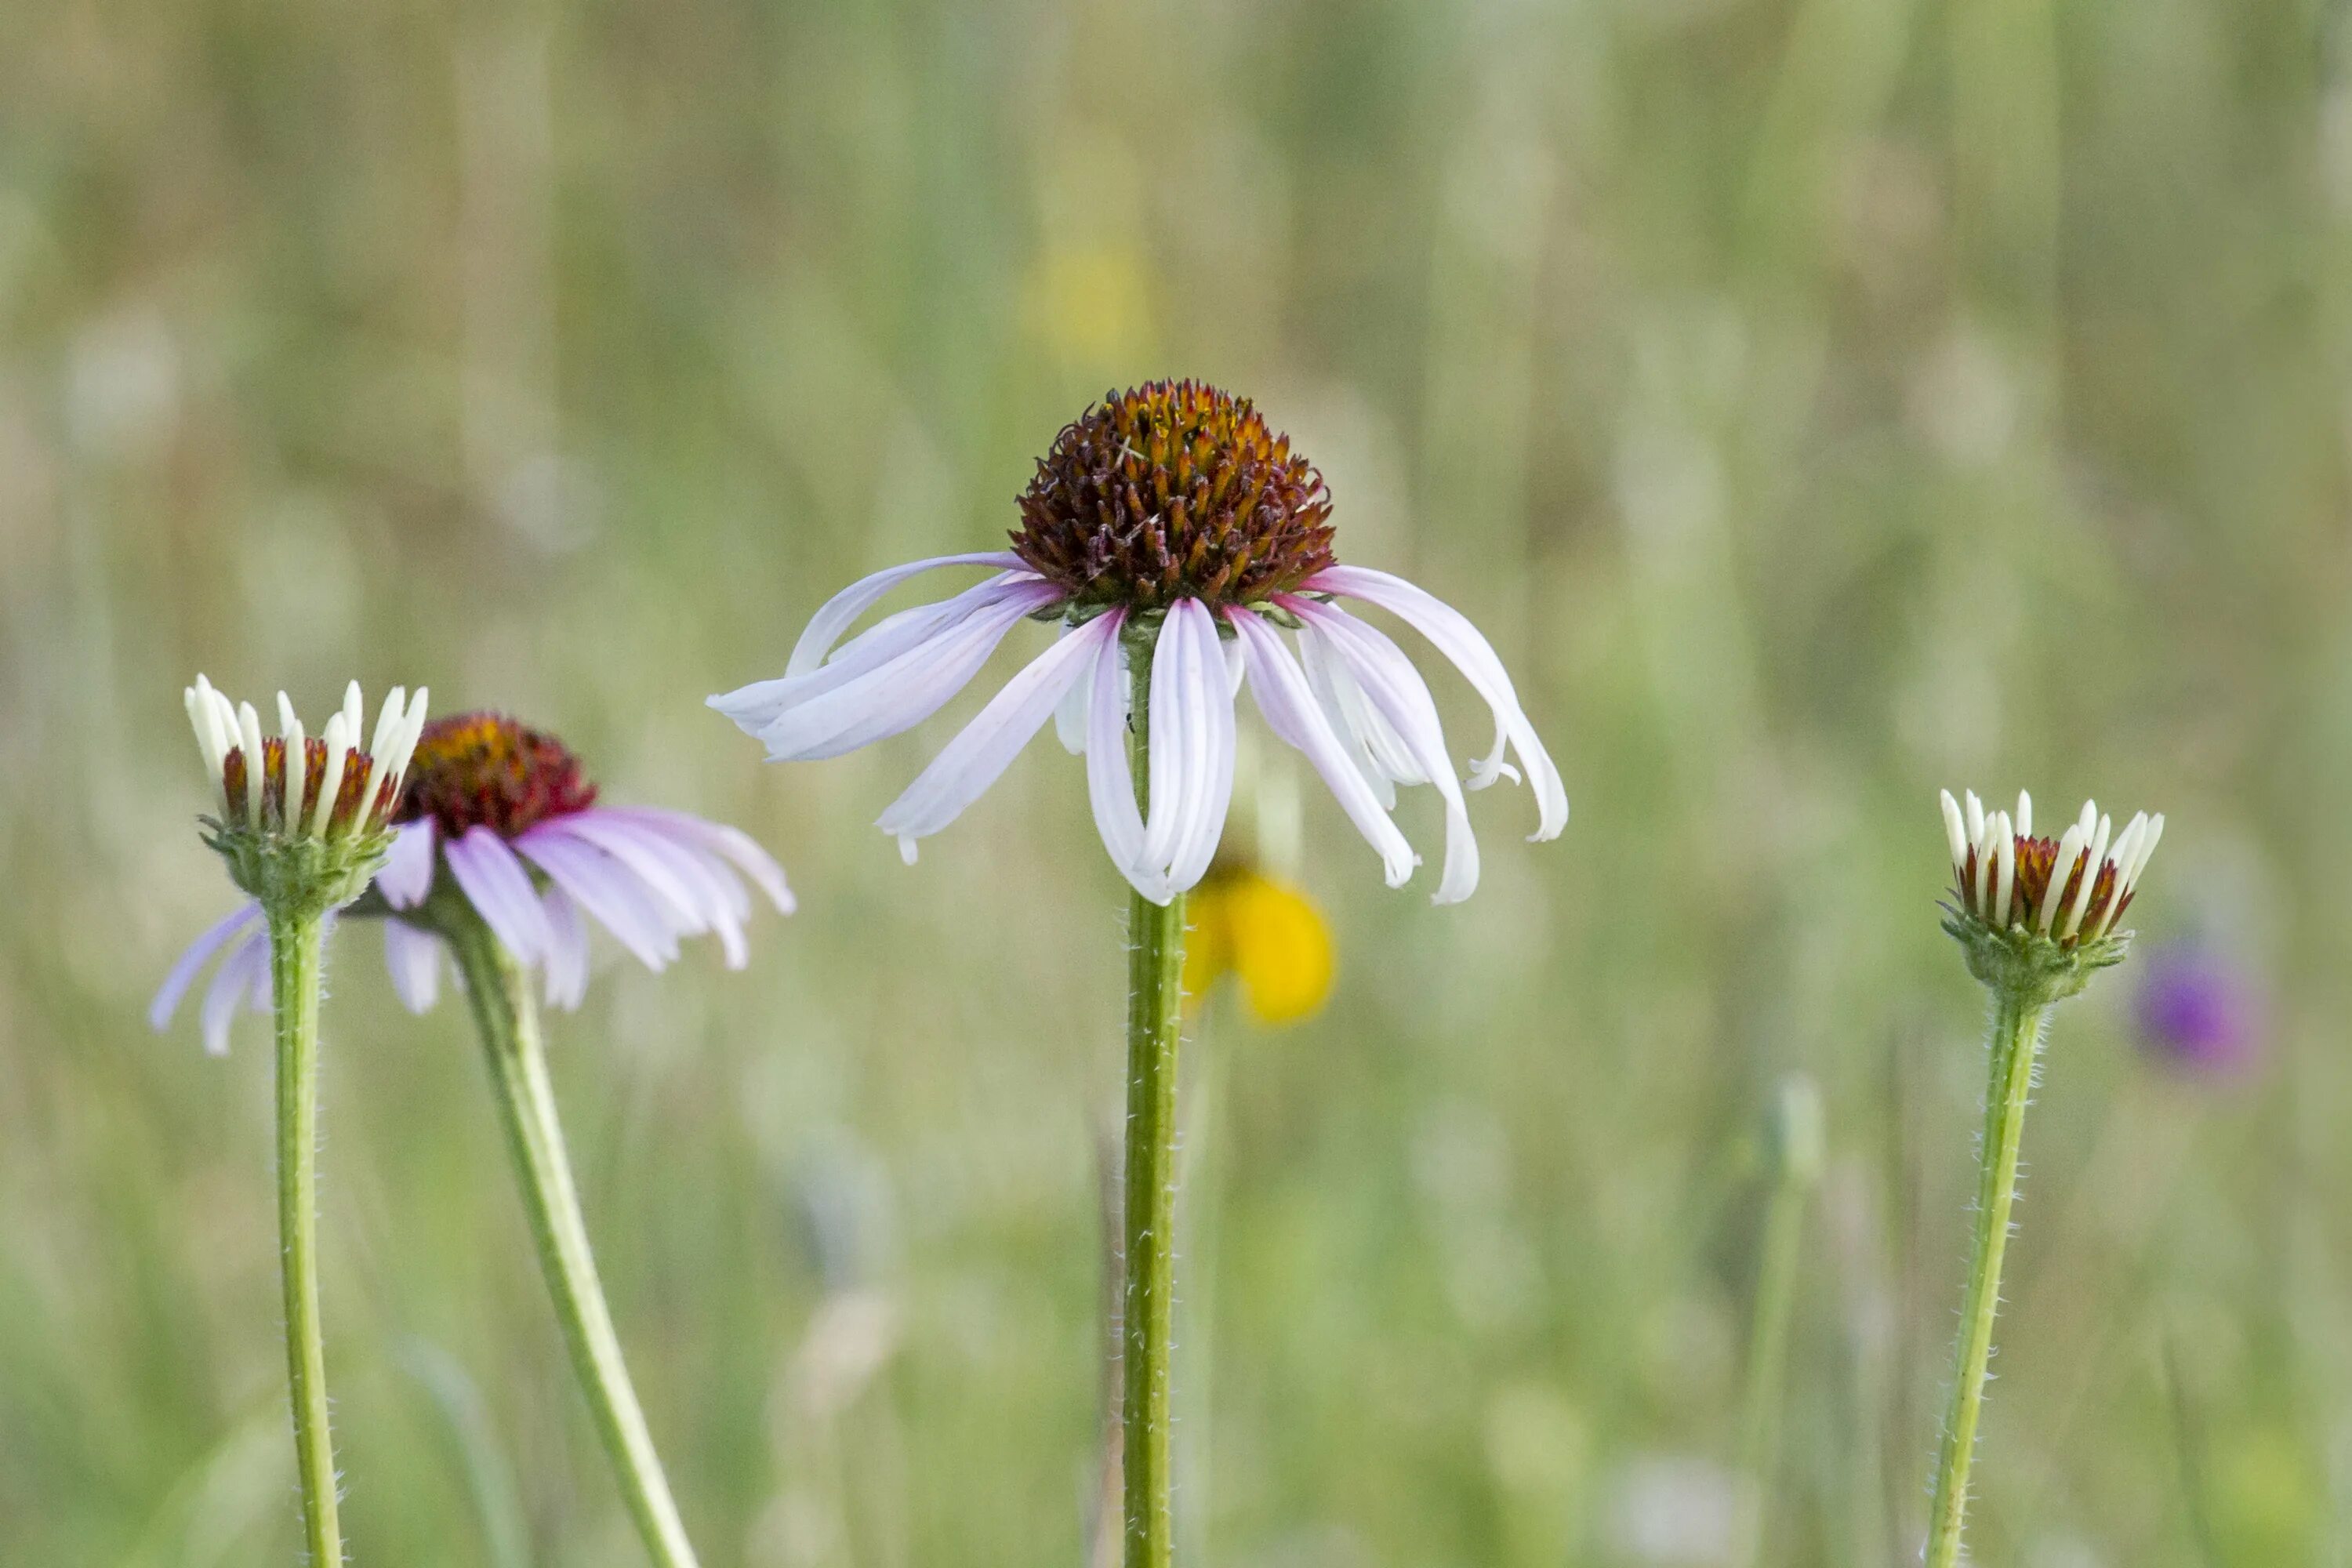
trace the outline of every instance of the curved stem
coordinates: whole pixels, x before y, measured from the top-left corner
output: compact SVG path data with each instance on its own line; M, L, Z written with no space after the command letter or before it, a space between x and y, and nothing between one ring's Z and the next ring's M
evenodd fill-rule
M528 973L470 910L446 931L463 974L547 1286L581 1386L627 1505L652 1560L661 1568L695 1568L696 1561L630 1380L599 1281L565 1148Z
M272 915L269 923L277 1074L276 1093L278 1187L283 1300L293 1428L307 1551L314 1568L343 1563L320 1312L316 1254L316 1186L317 1100L322 917L316 913Z
M1955 1373L1937 1468L1926 1568L1953 1568L1958 1560L1972 1459L1999 1300L2000 1279L2016 1188L2024 1115L2029 1100L2047 1005L2031 1005L1997 988L1989 1043L1990 1067L1971 1265L1963 1301Z
M1170 1403L1174 1293L1177 1128L1176 1094L1181 1022L1184 899L1180 892L1164 907L1131 894L1129 916L1130 969L1124 1242L1122 1456L1128 1568L1168 1568L1172 1560ZM1131 654L1135 669L1130 744L1139 804L1147 806L1150 655Z

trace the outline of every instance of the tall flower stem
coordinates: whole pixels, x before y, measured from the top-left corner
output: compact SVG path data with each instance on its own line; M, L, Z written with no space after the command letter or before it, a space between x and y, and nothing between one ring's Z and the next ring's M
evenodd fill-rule
M1130 959L1124 1243L1122 1449L1128 1568L1168 1568L1172 1561L1171 1386L1174 1290L1178 1123L1176 1112L1185 900L1181 893L1162 906L1132 893L1129 920ZM1148 806L1150 653L1130 643L1134 687L1129 744L1140 806Z
M2048 1006L2011 988L1996 985L1989 1041L1989 1073L1970 1268L1963 1300L1955 1372L1936 1474L1926 1568L1954 1568L1959 1558L1968 1488L1999 1300L2000 1279L2016 1190L2023 1122Z
M268 921L275 1025L278 1194L281 1241L282 1285L292 1417L307 1552L312 1568L339 1568L343 1562L321 1331L317 1268L316 1171L319 1029L323 912L273 912Z
M526 971L469 909L446 915L442 923L462 972L546 1282L579 1381L626 1505L657 1568L695 1568L696 1561L629 1377L598 1279L548 1074L534 997Z

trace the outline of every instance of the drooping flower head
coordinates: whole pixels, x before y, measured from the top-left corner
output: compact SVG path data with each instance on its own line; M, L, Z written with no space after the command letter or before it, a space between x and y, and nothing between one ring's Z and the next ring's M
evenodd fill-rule
M941 830L992 783L1050 716L1070 751L1086 754L1096 826L1120 873L1144 896L1163 905L1201 881L1218 846L1234 787L1235 696L1244 679L1271 731L1308 757L1400 887L1420 861L1390 816L1397 784L1434 786L1445 807L1447 852L1435 899L1455 902L1474 890L1479 868L1459 779L1427 686L1394 641L1335 602L1344 597L1388 610L1426 636L1464 672L1495 713L1490 752L1469 764L1469 789L1522 775L1504 760L1515 752L1539 807L1536 839L1556 837L1568 816L1565 790L1493 647L1463 616L1402 578L1336 563L1329 494L1317 470L1244 400L1196 383L1179 381L1110 395L1059 434L1023 496L1011 550L933 558L870 575L823 605L801 637L782 675L709 700L779 761L833 757L912 728L968 685L1011 628L1025 617L1060 621L1063 637L1011 679L878 820L911 861L918 840ZM950 599L891 615L835 649L851 626L902 580L950 564L994 567L990 579ZM1135 668L1149 663L1149 818L1138 807L1127 748Z
M266 905L282 900L327 910L356 897L389 847L384 832L425 715L427 693L394 688L381 710L372 740L362 750L363 699L356 680L318 738L309 738L286 693L278 694L280 733L266 738L252 703L233 704L201 674L183 696L207 771L220 784L220 816L206 818L208 844L222 854L238 885Z
M499 714L477 712L435 720L415 737L404 791L390 808L390 847L362 911L385 914L386 959L395 990L409 1008L422 1013L437 1000L444 921L478 916L521 963L541 969L550 1003L575 1008L585 994L589 961L587 918L656 972L677 956L682 936L715 933L730 969L748 961L744 927L753 908L747 879L786 914L794 903L780 866L741 831L673 810L604 805L578 758L551 735ZM255 907L248 905L193 944L154 1001L150 1022L162 1028L207 958L236 938L245 938L220 968L204 1008L207 1048L224 1050L230 1013L266 972L267 948Z
M2072 994L2091 971L2120 961L2129 934L2116 930L2164 829L2164 816L2137 814L2119 834L2091 801L2056 840L2033 836L2032 797L2021 792L2016 813L1986 811L1973 791L1961 803L1946 791L1940 798L1955 878L1955 899L1946 928L1970 947L1972 968L1989 984L2001 983L1984 973L1989 964L2011 979L2012 967L1997 955L2006 953L2064 987L2059 994Z

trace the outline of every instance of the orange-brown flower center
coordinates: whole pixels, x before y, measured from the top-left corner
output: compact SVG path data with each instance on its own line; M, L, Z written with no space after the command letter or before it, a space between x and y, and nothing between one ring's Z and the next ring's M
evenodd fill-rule
M460 836L476 826L487 826L509 840L547 818L585 810L596 800L597 787L586 778L578 758L552 736L495 712L470 712L435 720L423 729L408 771L406 791L394 820L403 822L432 817L446 836Z
M1244 399L1190 380L1151 383L1106 398L1060 432L1018 503L1024 525L1011 538L1022 561L1082 602L1155 609L1188 595L1216 603L1244 604L1296 588L1310 574L1334 563L1329 495L1318 470Z
M2019 835L2015 840L2014 890L2011 907L2012 920L2032 925L2047 894L2053 876L2058 875L2059 840ZM2113 859L2102 859L2078 931L2098 931L2108 905L2115 900L2118 873ZM2079 851L2064 871L2065 879L2053 910L2052 925L2060 930L2080 892L2089 857L2088 847ZM1971 847L1962 871L1962 903L1980 918L1990 917L1977 907L1975 896L1979 865L1977 850ZM2127 909L2133 895L2127 891L2115 910L2116 920Z

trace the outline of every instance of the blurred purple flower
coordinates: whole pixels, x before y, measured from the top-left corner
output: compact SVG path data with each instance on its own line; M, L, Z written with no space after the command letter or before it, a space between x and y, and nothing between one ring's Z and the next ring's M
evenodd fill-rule
M2246 1067L2258 1053L2263 1034L2261 1000L2256 984L2242 967L2207 946L2182 944L2158 950L2141 969L2134 1013L2144 1049L2168 1066L2191 1072L2227 1073Z

